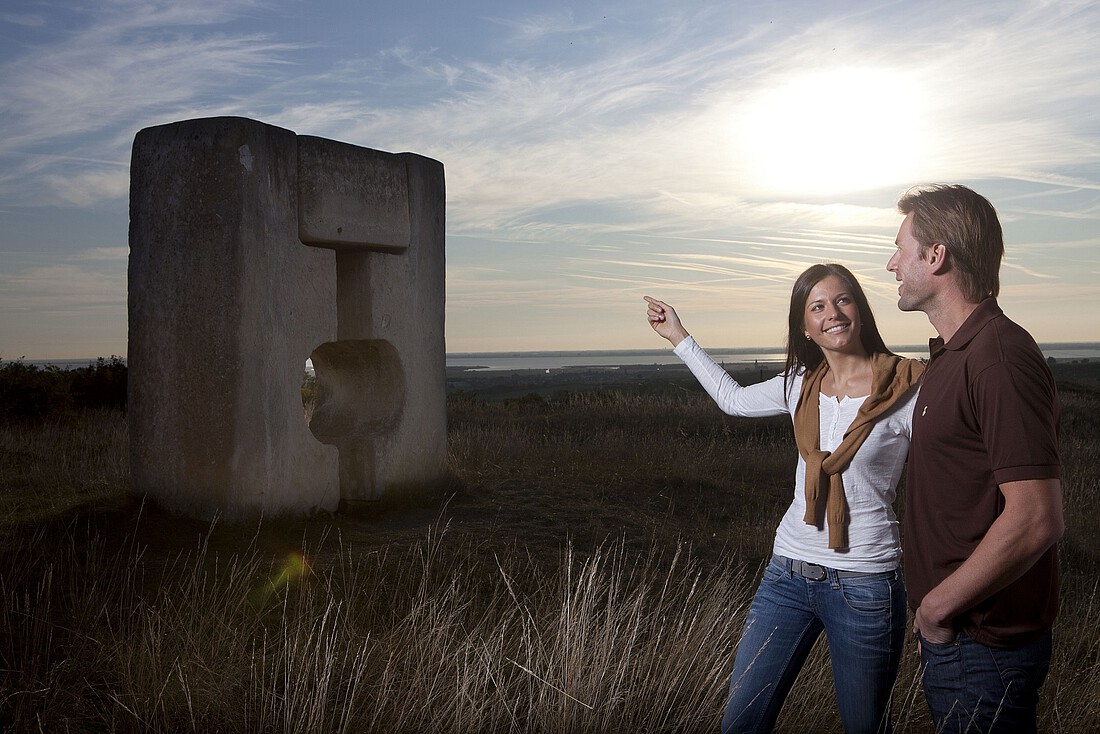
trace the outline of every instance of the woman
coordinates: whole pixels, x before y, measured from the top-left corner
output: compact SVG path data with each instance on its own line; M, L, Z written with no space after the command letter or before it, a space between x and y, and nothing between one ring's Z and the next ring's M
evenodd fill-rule
M826 632L839 708L845 732L890 732L890 701L905 634L906 600L901 576L898 524L891 505L906 457L921 363L892 355L882 340L864 292L851 272L840 264L813 265L797 278L791 296L785 372L768 381L743 388L708 356L684 328L672 306L647 296L649 325L667 339L721 409L732 416L753 417L790 413L799 451L793 502L777 528L772 556L750 608L736 658L721 732L771 732L785 699L819 634Z

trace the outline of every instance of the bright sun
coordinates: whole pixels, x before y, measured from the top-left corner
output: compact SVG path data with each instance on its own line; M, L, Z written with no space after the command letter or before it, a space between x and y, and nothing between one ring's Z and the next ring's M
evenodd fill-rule
M863 69L836 69L803 74L764 91L749 102L748 115L741 120L736 144L757 184L772 192L788 194L829 194L865 189L908 180L921 156L922 142L915 88L889 72Z

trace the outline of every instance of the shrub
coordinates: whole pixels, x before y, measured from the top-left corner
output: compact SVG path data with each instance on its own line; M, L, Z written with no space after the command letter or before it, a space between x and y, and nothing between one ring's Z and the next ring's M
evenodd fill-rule
M113 356L109 360L101 357L86 367L64 370L55 365L40 366L25 363L21 360L3 363L0 367L0 423L29 423L69 417L73 414L91 410L113 410L126 411L128 366L121 357Z

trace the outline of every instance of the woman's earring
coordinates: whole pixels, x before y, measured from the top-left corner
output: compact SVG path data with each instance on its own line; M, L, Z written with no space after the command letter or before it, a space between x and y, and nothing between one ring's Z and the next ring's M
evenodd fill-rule
M808 340L812 339L810 338L812 337L808 334L810 333L805 333L805 338Z

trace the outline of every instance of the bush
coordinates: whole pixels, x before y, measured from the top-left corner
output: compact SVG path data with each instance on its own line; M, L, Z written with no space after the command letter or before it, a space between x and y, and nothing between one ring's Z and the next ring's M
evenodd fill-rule
M0 366L0 420L7 422L25 422L37 420L67 410L69 401L67 378L61 369L51 365L44 368L34 365L27 365L20 361L13 361Z
M74 414L91 410L125 410L127 395L127 367L125 361L116 355L107 360L101 357L86 367L64 370L54 365L39 366L18 360L0 364L0 423L30 423L70 417Z
M116 409L125 411L127 402L127 381L128 375L126 363L119 356L112 356L109 361L101 357L87 367L72 370L70 391L72 396L74 409L82 410Z

